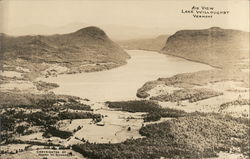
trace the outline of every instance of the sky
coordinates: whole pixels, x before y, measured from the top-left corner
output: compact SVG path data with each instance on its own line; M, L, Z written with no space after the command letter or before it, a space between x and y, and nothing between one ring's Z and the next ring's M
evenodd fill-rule
M208 1L204 0L200 1L194 0L116 0L90 0L92 1L84 0L2 0L0 3L1 14L0 15L0 31L2 32L9 31L14 28L22 27L24 28L27 26L36 24L53 27L57 27L73 23L84 23L97 26L109 25L130 26L149 28L164 28L168 32L173 32L174 30L187 29L197 29L208 28L214 26L225 28L244 30L249 31L249 0L210 0ZM229 10L229 14L227 15L214 16L213 18L195 18L190 14L185 14L181 13L181 10L189 10L194 6L202 6L215 7L215 10Z

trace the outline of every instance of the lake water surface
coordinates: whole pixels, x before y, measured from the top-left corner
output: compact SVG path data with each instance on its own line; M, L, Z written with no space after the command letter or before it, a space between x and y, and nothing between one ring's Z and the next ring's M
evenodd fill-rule
M104 102L102 101L124 100L128 100L137 99L136 94L137 90L144 84L149 81L158 79L160 77L169 77L180 73L193 72L203 70L213 69L210 66L203 64L190 61L184 59L166 55L160 54L156 52L152 51L134 50L127 50L131 57L131 58L126 65L113 69L105 71L97 72L74 74L60 75L57 77L50 77L45 81L59 84L61 86L53 90L57 94L64 94L77 96L90 99L90 100Z

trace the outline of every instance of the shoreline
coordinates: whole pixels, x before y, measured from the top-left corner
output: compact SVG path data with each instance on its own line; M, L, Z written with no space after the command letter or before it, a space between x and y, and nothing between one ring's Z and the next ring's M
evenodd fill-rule
M216 66L203 62L195 60L194 60L180 56L176 55L168 54L164 54L164 52L160 52L158 53L166 55L180 58L190 61L198 63L204 64L216 69L223 69L223 67Z
M223 68L218 66L214 66L214 65L199 61L195 60L194 60L180 56L176 55L168 54L166 54L160 50L154 50L140 49L127 49L123 48L126 50L135 50L150 51L157 52L157 53L165 55L179 58L184 59L188 61L194 62L197 63L204 64L216 69L223 69Z

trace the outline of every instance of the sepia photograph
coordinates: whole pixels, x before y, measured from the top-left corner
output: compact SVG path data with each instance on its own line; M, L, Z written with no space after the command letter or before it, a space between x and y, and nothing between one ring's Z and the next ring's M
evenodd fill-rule
M250 79L249 24L250 18L249 14L250 0L127 0L0 0L0 159L249 159L250 154L249 135Z

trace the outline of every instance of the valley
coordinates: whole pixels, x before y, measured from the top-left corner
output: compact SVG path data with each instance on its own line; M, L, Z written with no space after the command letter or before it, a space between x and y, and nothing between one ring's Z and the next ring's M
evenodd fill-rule
M219 158L236 156L246 158L249 154L248 136L249 102L249 55L247 51L247 37L245 33L238 31L225 30L220 28L210 28L205 30L179 31L170 37L162 36L157 40L151 39L120 43L121 47L110 40L104 32L94 27L82 29L69 35L55 35L47 37L40 36L34 37L20 37L16 39L12 37L6 37L6 51L3 69L1 73L0 100L0 109L2 126L1 137L1 158L12 158L16 159L28 156L39 159L43 157L41 152L54 150L63 158L163 158ZM32 48L28 56L22 50L28 51ZM48 153L46 157L53 158L52 154ZM36 42L27 43L34 38ZM13 62L12 58L16 58L17 62ZM128 49L123 51L122 47ZM238 41L243 39L243 43Z

